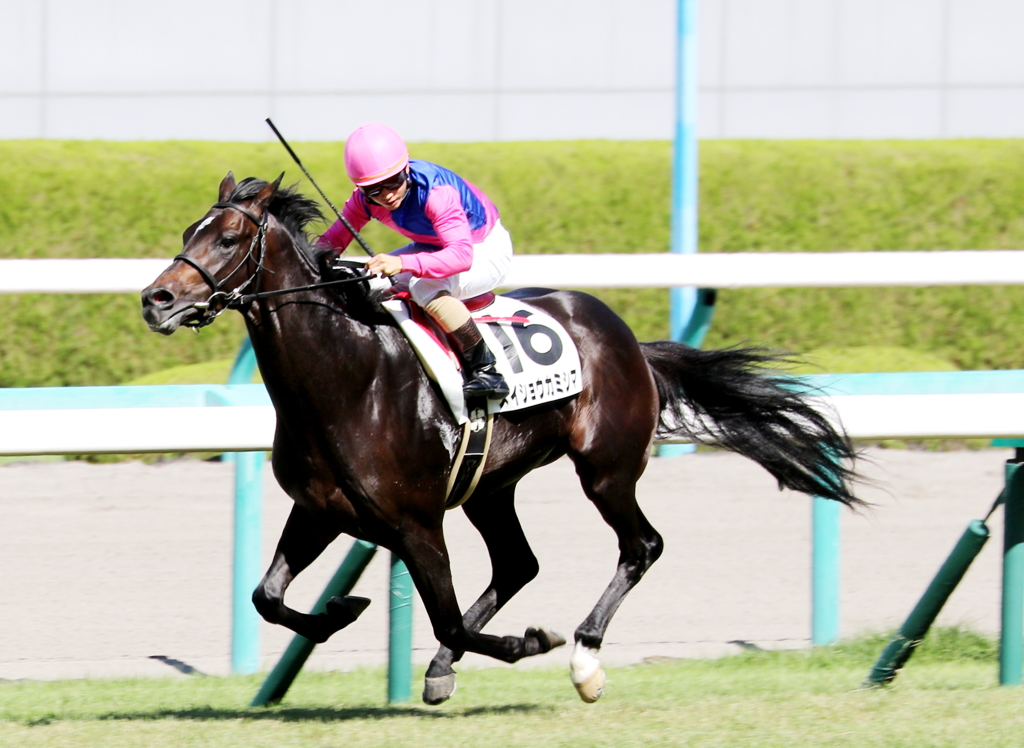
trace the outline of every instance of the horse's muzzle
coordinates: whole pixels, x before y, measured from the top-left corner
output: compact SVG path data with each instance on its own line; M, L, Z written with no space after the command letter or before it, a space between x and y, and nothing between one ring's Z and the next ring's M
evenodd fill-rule
M155 285L147 288L141 294L142 308L142 315L151 330L166 335L171 335L184 323L196 317L202 316L202 312L190 306L189 302L180 300L174 293L164 287Z

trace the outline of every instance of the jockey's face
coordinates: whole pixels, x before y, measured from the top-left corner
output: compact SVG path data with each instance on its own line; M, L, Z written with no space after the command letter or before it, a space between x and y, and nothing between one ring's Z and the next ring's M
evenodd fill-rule
M366 186L361 188L368 199L390 211L397 209L401 205L409 190L408 172L404 171L394 176L375 184Z

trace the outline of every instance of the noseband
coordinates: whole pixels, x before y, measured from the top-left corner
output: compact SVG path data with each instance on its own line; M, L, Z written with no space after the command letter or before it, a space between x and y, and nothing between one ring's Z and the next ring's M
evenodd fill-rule
M233 203L219 202L212 206L213 209L233 209L239 211L257 226L257 231L246 254L237 265L222 281L218 281L210 271L199 262L183 253L176 256L173 260L181 260L197 271L213 292L205 302L196 302L184 309L194 308L204 312L203 317L182 323L196 331L210 324L227 309L239 308L248 304L254 297L242 295L248 286L254 283L263 267L263 260L266 249L267 210L260 218L245 208ZM259 250L256 259L256 271L246 280L231 291L224 291L223 286L252 257L258 245Z

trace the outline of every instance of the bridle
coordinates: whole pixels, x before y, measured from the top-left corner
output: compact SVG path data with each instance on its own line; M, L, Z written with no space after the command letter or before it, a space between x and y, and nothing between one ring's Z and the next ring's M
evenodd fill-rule
M205 313L199 318L183 322L184 326L192 328L195 332L211 323L226 310L243 306L244 291L255 282L261 270L266 248L267 210L259 218L247 209L233 203L225 202L218 202L210 209L233 209L240 212L256 225L257 231L251 242L247 253L223 280L218 281L210 271L199 262L183 253L177 255L173 260L181 260L197 271L213 292L205 302L196 302L181 310L198 309ZM230 292L223 290L223 285L242 268L252 257L257 247L256 270L250 277Z
M261 271L274 272L263 266L266 249L266 236L269 211L265 210L262 216L258 217L246 208L231 202L218 202L210 209L236 209L258 227L246 254L225 278L219 281L205 266L183 253L177 255L173 260L180 260L194 268L213 291L205 302L196 302L181 309L177 314L196 308L203 312L202 316L182 323L197 333L201 328L210 324L227 309L243 309L256 300L302 291L359 282L368 282L373 277L364 273L355 277L260 293L244 293L249 287L257 285ZM231 291L222 290L224 286L251 258L255 257L256 269L247 279ZM351 270L353 264L345 263Z

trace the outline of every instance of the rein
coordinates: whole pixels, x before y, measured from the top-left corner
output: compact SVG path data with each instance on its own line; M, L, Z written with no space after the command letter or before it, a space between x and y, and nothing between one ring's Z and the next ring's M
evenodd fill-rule
M243 293L250 284L258 284L258 278L261 270L272 271L264 267L263 262L266 251L267 210L260 219L245 208L233 203L218 202L211 207L222 209L233 209L239 211L257 226L257 231L246 254L235 267L222 281L218 281L205 266L183 253L176 256L173 260L181 260L197 271L213 292L205 302L196 302L182 309L179 313L192 309L202 310L205 314L200 319L182 323L198 333L199 329L210 324L227 309L242 309L257 300L305 291L360 282L368 282L372 276L366 275L265 292ZM259 252L256 261L256 270L250 277L230 292L223 291L223 286L252 256L258 244Z

